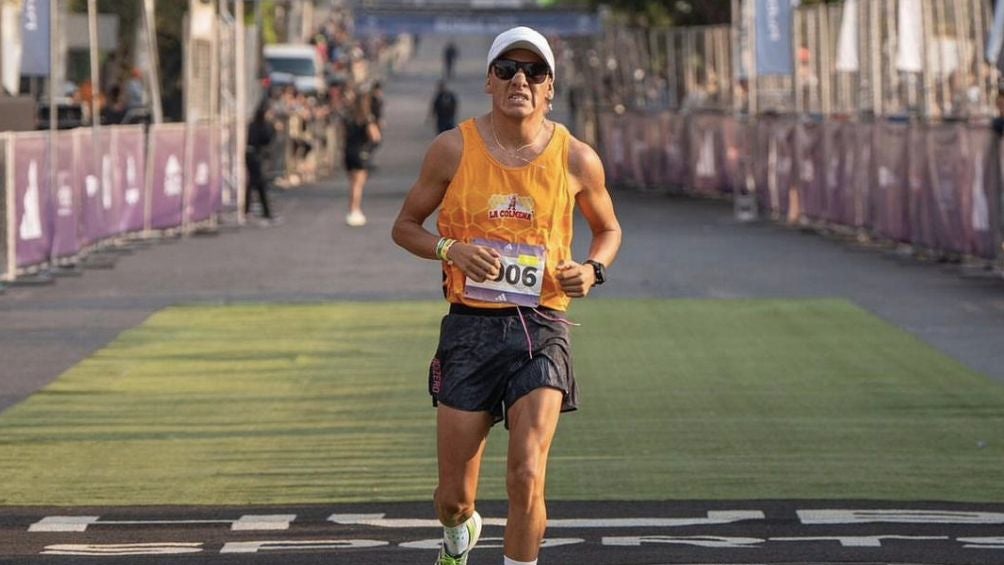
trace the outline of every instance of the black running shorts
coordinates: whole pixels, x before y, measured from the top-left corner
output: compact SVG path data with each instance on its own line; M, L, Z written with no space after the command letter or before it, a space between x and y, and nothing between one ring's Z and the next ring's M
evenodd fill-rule
M505 419L508 408L525 395L538 388L549 387L563 391L562 412L577 410L578 396L572 368L568 327L561 312L539 308L540 314L529 308L521 308L522 320L516 308L494 309L480 309L452 304L450 313L442 319L439 345L429 370L429 390L435 406L440 402L449 407L467 411L486 411L491 413L496 423Z

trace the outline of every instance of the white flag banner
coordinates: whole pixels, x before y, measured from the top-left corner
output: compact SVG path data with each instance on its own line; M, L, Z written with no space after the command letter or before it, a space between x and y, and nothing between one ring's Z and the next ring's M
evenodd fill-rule
M928 63L929 67L935 75L943 78L948 76L960 67L960 54L958 41L952 37L936 37L933 41L928 50Z
M17 94L19 90L22 56L20 14L17 3L0 2L0 35L3 39L3 47L0 51L0 57L2 57L2 86L8 93Z
M908 72L923 72L923 20L921 8L921 0L900 0L898 8L898 49L896 63L898 70Z
M836 70L846 72L855 72L859 70L857 19L857 0L846 0L843 6L837 47Z

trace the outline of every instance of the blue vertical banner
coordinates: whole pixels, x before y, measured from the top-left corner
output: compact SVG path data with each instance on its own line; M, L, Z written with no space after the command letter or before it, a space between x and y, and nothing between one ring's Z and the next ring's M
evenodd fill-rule
M798 4L797 0L756 0L755 16L756 20L756 71L758 75L785 75L789 76L793 74L793 8Z
M994 19L986 43L985 59L988 63L1001 69L1004 62L1001 55L1004 44L1004 1L998 0L994 8Z
M50 0L24 0L21 25L23 44L21 74L25 76L48 76L50 72Z

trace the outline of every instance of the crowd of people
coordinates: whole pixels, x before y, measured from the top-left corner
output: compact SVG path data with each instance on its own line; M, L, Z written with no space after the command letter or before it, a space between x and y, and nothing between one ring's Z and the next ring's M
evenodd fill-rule
M102 125L149 123L150 117L150 103L142 70L127 63L118 53L113 51L105 59L101 68L98 83L99 91L95 94L93 82L87 78L78 85L72 84L68 85L67 95L79 106L85 123L91 123L96 100L97 111Z
M392 42L379 38L361 41L354 38L350 19L337 11L308 42L316 48L325 69L327 89L320 93L298 91L294 84L271 85L260 105L248 133L248 175L246 211L253 212L252 199L258 197L263 223L276 223L267 195L269 185L287 188L315 180L321 174L330 174L338 168L344 169L349 182L350 203L344 221L354 227L365 225L366 217L362 210L362 196L374 154L382 139L383 95L380 76L395 72L411 48L410 38L404 35ZM270 131L267 144L251 145L254 132L261 141L260 131Z

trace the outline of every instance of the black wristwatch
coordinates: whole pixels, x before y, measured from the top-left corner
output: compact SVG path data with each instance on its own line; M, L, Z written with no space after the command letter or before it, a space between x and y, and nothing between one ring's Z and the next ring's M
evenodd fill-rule
M606 280L606 267L601 263L597 261L589 259L583 262L592 266L594 270L594 276L595 280L594 285L602 285Z

